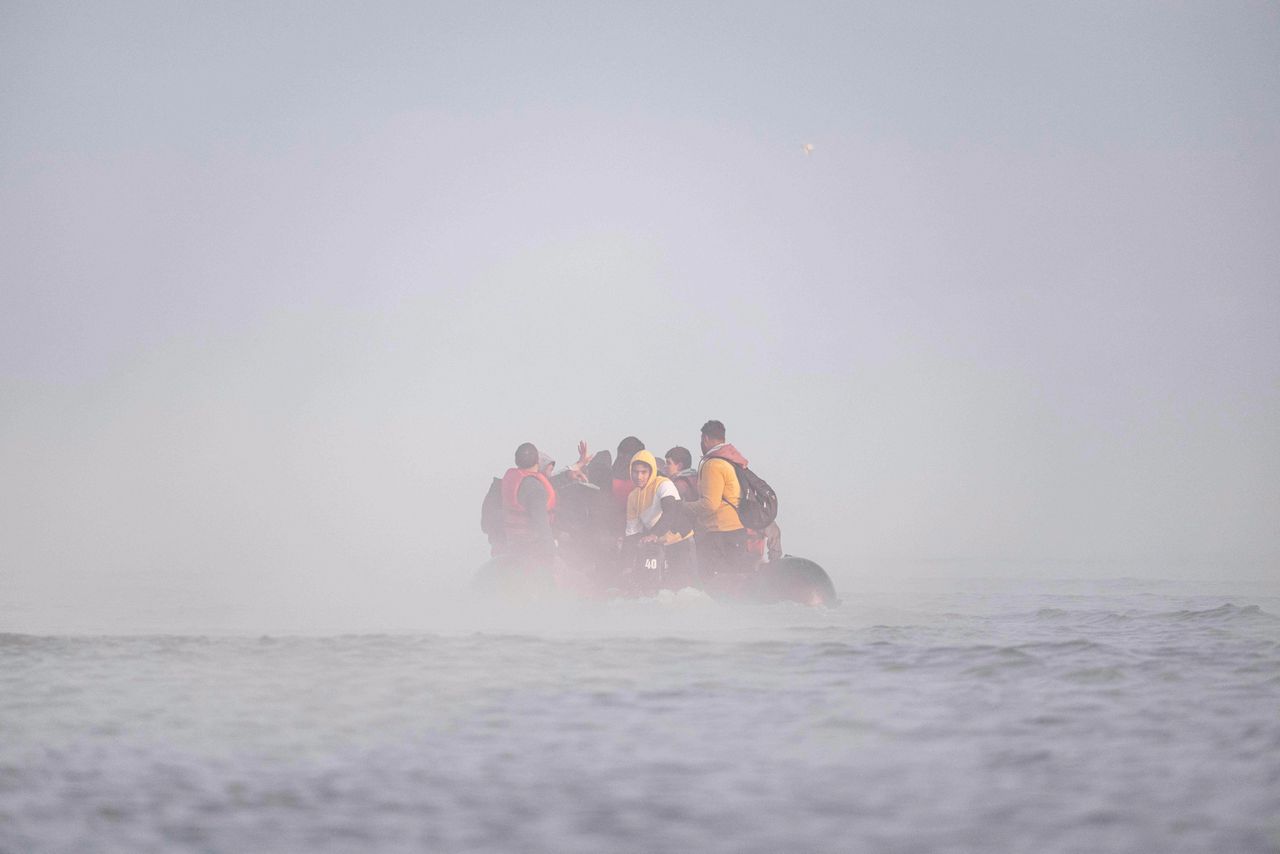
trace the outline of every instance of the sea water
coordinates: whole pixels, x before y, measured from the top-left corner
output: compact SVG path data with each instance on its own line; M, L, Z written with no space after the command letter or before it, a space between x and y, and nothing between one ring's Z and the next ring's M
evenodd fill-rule
M315 851L730 852L839 851L914 852L1280 852L1280 591L1275 584L1108 581L1015 582L986 580L843 591L840 609L725 605L691 591L645 601L541 604L532 608L480 603L441 610L426 626L383 634L0 634L0 852L311 852Z

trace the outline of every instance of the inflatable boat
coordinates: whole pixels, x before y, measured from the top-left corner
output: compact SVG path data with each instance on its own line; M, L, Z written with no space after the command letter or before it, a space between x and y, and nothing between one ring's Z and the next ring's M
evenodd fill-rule
M787 555L775 560L753 563L739 571L718 573L713 576L693 575L669 563L661 544L645 544L635 549L615 567L598 567L592 570L571 566L558 558L550 564L526 561L512 555L498 555L477 569L472 585L477 594L506 600L525 601L564 595L588 599L639 598L655 596L660 590L677 590L687 587L703 590L717 600L760 603L793 602L816 607L836 607L840 603L829 574L817 563L802 557Z

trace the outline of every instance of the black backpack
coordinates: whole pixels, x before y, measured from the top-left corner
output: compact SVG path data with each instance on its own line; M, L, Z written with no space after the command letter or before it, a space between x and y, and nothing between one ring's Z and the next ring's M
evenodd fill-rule
M749 469L725 459L734 468L740 489L740 499L738 505L730 504L736 511L744 527L759 531L767 527L776 520L778 505L776 493L768 483Z
M482 530L491 540L502 539L505 533L502 494L502 479L494 477L482 504L482 508L480 525Z

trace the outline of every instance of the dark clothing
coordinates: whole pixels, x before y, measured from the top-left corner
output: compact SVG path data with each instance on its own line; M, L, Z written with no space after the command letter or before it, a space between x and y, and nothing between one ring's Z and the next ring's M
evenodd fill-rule
M698 587L700 583L697 548L697 537L692 537L664 547L666 566L663 581L663 587L673 590L678 590L688 587Z
M488 537L492 555L498 555L502 550L505 543L505 530L504 511L502 497L502 479L496 477L491 480L490 487L482 503L480 530Z
M661 499L662 513L655 525L644 533L652 534L660 537L669 533L679 536L684 536L693 532L694 528L694 522L692 515L683 502L672 497Z
M612 477L612 460L611 453L606 450L593 455L586 467L585 472L589 482L602 489L610 488Z
M745 529L740 528L733 531L724 532L702 531L694 538L697 542L699 568L704 580L723 573L739 573L748 571L755 565L747 550L747 534Z
M681 500L687 502L695 502L699 500L698 481L698 476L696 471L689 469L671 478L679 493Z
M555 517L557 540L563 537L581 538L590 527L595 502L600 491L590 484L572 481L562 484L552 478L553 485L557 493L557 504Z
M561 557L573 568L594 578L603 574L612 575L615 570L616 535L612 531L614 511L610 494L591 484L573 482L558 491L556 519Z
M527 477L520 483L517 493L518 500L528 513L530 540L550 544L553 538L551 530L550 517L547 509L548 499L548 492L539 479L535 477Z
M571 476L570 471L567 469L547 477L556 493L558 498L560 491L570 484L575 482Z

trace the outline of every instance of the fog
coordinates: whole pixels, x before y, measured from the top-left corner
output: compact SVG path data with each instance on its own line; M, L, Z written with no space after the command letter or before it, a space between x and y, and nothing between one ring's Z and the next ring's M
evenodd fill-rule
M568 463L580 438L599 450L633 433L659 454L676 443L697 450L699 425L712 417L779 493L785 548L824 563L848 599L861 584L901 577L1273 577L1280 563L1280 11L1271 3L1189 4L608 4L4 4L0 9L0 595L0 618L23 630L153 624L204 629L283 615L361 612L365 624L453 594L488 554L478 523L480 498L523 440Z

